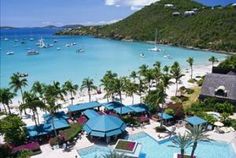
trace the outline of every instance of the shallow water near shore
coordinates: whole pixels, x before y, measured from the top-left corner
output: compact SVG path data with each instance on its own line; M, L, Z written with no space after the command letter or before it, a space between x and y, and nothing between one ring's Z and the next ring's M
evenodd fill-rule
M27 73L29 74L28 79L30 86L35 81L40 81L45 83L49 83L55 80L58 81L63 82L67 80L71 80L76 83L81 84L81 81L86 77L93 78L97 85L107 70L111 70L121 75L128 75L133 70L137 70L140 65L145 64L152 66L155 61L160 61L162 65L171 65L174 61L178 61L184 69L188 68L187 57L194 57L194 65L206 65L210 64L208 58L213 55L220 60L224 59L226 55L207 51L193 50L163 45L158 45L162 52L154 52L147 50L154 47L152 46L154 45L140 42L135 42L119 41L107 39L101 39L88 36L55 36L56 29L45 29L37 28L31 29L26 28L20 29L1 30L1 41L0 45L1 49L1 78L0 87L7 87L12 74L18 72ZM53 47L47 48L39 48L35 45L41 37L44 39L47 44L53 44ZM26 56L28 49L34 49L39 51L40 55L30 56ZM13 51L15 55L5 55L9 51ZM85 50L78 53L75 51L79 49ZM76 43L68 47L65 45ZM139 55L144 53L144 58ZM33 41L29 40L34 37Z

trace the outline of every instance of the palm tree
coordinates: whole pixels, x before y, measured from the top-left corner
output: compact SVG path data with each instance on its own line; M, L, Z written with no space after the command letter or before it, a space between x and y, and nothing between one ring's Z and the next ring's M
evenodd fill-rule
M204 134L204 130L202 126L193 126L192 128L191 126L189 130L191 131L188 131L189 137L192 139L193 143L191 154L191 157L195 156L194 155L194 153L197 147L198 142L205 141L210 141L210 138L209 140L208 135Z
M8 84L10 84L10 88L14 90L14 92L16 92L20 90L20 92L22 97L22 101L24 104L23 95L23 90L22 88L26 86L27 86L27 80L26 78L21 76L17 73L15 73L11 76L10 80L11 79L10 83Z
M172 139L172 143L175 145L170 145L168 146L178 148L180 149L181 157L182 158L184 158L184 154L186 149L190 147L192 143L191 138L187 135L186 134L182 135L178 134L176 138Z
M165 100L167 96L164 85L162 82L160 82L157 87L157 98L156 102L157 104L161 109L161 117L163 118L163 106L165 104ZM163 119L162 119L161 118L161 123L160 125L162 128L163 124Z
M160 69L161 67L161 63L158 61L157 61L153 64L154 68Z
M165 65L163 68L163 70L165 73L166 74L170 73L169 72L169 66Z
M1 102L3 105L5 109L6 112L6 108L5 105L6 105L8 110L8 114L11 114L11 112L9 104L12 103L12 99L17 95L15 93L11 92L9 88L5 88L1 89L1 94L0 98Z
M62 108L61 104L58 104L57 101L60 100L64 100L64 98L62 98L63 94L62 96L62 91L58 83L56 82L54 82L53 85L47 85L45 88L44 94L46 103L45 110L48 111L51 116L51 121L55 135L56 137L57 135L57 133L55 129L54 118L55 115L58 110Z
M128 158L128 156L126 156L123 154L118 153L114 151L111 151L111 152L102 156L102 158ZM98 156L94 157L97 158L97 157Z
M0 88L0 103L2 103L5 113L7 113L7 111L6 107L3 103L3 90L4 89Z
M113 91L117 94L119 95L120 101L122 104L122 93L125 89L125 82L126 78L122 77L120 78L116 78L114 81L114 85L111 87L113 87Z
M126 80L125 84L124 82L125 86L124 91L126 92L127 96L133 97L132 98L132 104L134 104L134 94L137 93L138 89L138 85L132 82L128 79L129 80Z
M25 103L20 105L19 110L20 108L20 111L27 109L28 109L32 110L33 114L33 116L35 123L36 127L39 123L39 117L38 113L37 108L43 109L45 108L45 104L37 97L35 93L29 92L24 92L23 95L25 102Z
M58 110L62 108L61 104L56 104L56 100L55 98L47 97L46 102L47 100L47 106L46 104L45 110L48 111L51 117L51 121L55 136L57 137L57 132L55 128L55 124L54 120L55 114L56 114Z
M144 75L145 78L143 79L146 81L148 89L148 92L150 92L151 85L151 81L155 78L154 77L153 69L147 69L145 74Z
M130 75L130 77L131 79L132 77L134 84L137 77L137 73L134 71L132 71Z
M212 63L212 67L213 69L214 63L215 63L219 62L217 58L213 56L212 56L207 60L210 61Z
M37 81L33 83L31 90L31 92L35 94L41 99L44 101L44 93L45 87L46 85L42 83L41 83L38 81Z
M174 62L174 63L171 67L170 73L171 71L172 76L175 80L176 88L175 96L177 96L178 87L178 83L182 76L183 78L184 74L182 74L181 69L178 62Z
M114 94L112 86L113 86L114 81L117 76L117 74L115 73L110 72L112 71L107 71L101 80L101 86L103 86L105 91L106 91L105 97L106 97L108 102L109 98L110 96L113 100L114 97Z
M163 83L164 88L165 92L166 90L169 86L170 85L174 83L171 81L171 76L167 74L162 74L161 77L160 81Z
M86 89L87 89L89 98L89 102L91 102L91 90L96 89L96 87L93 82L93 79L87 78L86 78L82 81L81 90Z
M191 78L192 80L193 69L193 65L194 59L191 57L189 57L186 61L188 62L191 70Z
M143 78L148 70L148 65L143 64L143 66L142 64L139 68L139 72L140 76L143 76Z
M74 84L70 81L66 81L63 86L63 88L65 91L70 93L71 99L70 97L71 101L71 105L73 105L73 98L74 100L73 95L76 95L76 91L78 90L78 85L76 84Z

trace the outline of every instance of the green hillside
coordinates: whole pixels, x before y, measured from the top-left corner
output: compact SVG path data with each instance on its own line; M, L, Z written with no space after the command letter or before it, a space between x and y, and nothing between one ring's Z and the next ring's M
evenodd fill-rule
M65 30L57 34L63 34L78 35L88 34L100 37L107 37L117 39L129 39L141 41L154 41L156 28L158 31L158 43L171 44L179 46L198 47L196 48L207 49L230 52L236 52L236 8L229 6L223 8L217 7L213 9L193 1L189 0L162 0L160 1L145 7L125 19L113 24L101 26L89 26L76 29ZM185 16L184 12L188 10L192 10L197 8L196 14L191 16ZM175 7L165 7L165 4L173 4ZM179 12L180 16L174 16L172 12Z

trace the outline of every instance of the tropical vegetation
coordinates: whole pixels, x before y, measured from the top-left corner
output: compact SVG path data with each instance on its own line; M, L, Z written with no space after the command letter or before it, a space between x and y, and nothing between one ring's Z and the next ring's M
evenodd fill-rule
M225 6L211 7L205 6L195 1L189 0L162 0L147 6L124 19L112 24L99 26L91 26L67 29L59 32L56 34L63 35L93 35L99 37L106 37L116 39L134 40L143 41L154 41L155 37L155 30L158 30L158 35L157 39L158 43L177 45L175 46L196 47L202 49L208 49L229 52L236 52L236 37L235 39L236 26L234 22L236 17L236 12L234 6ZM184 15L184 11L195 10L195 14L191 16ZM165 4L173 4L175 7L165 7ZM172 15L175 13L179 13L181 15Z

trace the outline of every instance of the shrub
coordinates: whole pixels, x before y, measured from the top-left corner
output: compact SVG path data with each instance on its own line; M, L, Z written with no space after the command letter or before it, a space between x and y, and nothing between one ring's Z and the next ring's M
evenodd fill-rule
M171 99L171 101L178 103L181 103L181 99L176 96L172 96Z
M61 132L65 139L65 141L69 141L73 140L73 138L77 136L80 131L81 133L82 126L80 124L76 123L72 124L71 124L70 128L66 129Z
M189 79L188 82L191 83L195 83L196 81L196 79Z
M4 158L8 157L11 153L11 149L9 145L10 144L0 144L0 151L1 155L0 153L0 158Z
M166 128L163 126L158 126L155 128L156 132L161 132L161 133L166 131Z
M164 112L168 114L173 116L174 114L175 116L175 113L173 109L169 108L167 108L167 110L166 108Z
M186 90L187 94L191 94L194 93L194 89L187 88Z
M30 158L32 154L32 152L28 150L24 150L20 151L17 155L17 158Z
M62 144L61 143L59 138L57 137L53 137L55 138L50 138L49 143L51 146L58 145Z
M132 117L130 116L124 116L122 119L125 123L129 125L133 124L135 127L135 125L139 125L139 122Z
M167 108L171 109L175 112L174 113L175 118L180 119L184 118L184 110L182 104L178 103L169 103L168 105L167 103Z
M225 103L219 103L215 104L216 110L220 113L227 113L232 114L234 111L234 106L231 104L227 102L223 102Z
M197 81L198 86L202 86L202 85L204 81L204 79L201 79Z

